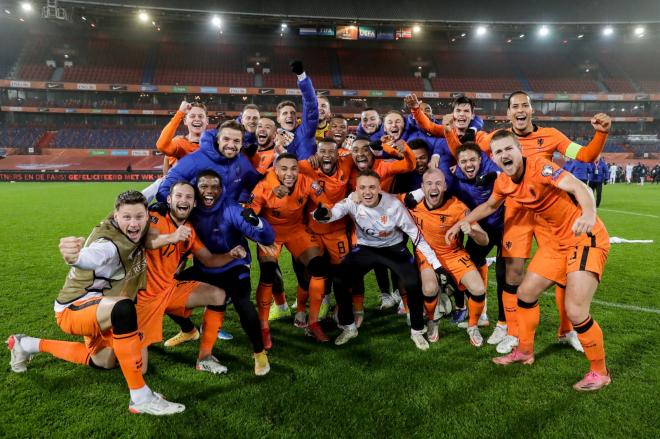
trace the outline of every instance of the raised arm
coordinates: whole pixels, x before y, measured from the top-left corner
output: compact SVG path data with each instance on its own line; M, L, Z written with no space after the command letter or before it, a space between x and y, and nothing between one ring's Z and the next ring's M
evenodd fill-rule
M612 122L610 117L603 113L598 113L592 118L591 123L595 131L593 138L586 146L582 146L576 143L571 141L567 138L559 145L559 151L567 157L579 160L585 162L593 162L601 153L604 148Z
M192 105L184 100L181 104L178 110L167 125L163 129L156 143L156 146L159 151L169 156L177 156L177 146L172 142L177 130L191 106Z

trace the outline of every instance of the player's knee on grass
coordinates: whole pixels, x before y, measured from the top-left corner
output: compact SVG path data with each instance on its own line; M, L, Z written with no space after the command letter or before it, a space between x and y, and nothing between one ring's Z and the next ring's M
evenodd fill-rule
M261 269L260 278L260 283L272 285L274 282L277 275L276 273L277 269L277 263L275 262L268 261L260 263L260 271Z
M320 256L316 256L309 261L307 269L311 276L318 277L326 277L328 273L328 266L327 262L324 258Z
M519 285L523 282L525 263L525 259L519 258L505 258L506 270L506 282L511 285Z
M136 309L132 300L127 299L116 302L111 312L111 321L114 334L126 334L138 330Z

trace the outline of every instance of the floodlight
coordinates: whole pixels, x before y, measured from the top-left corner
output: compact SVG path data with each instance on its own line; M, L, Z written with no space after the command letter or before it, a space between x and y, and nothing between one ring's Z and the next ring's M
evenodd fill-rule
M482 25L481 25L476 28L476 35L479 36L484 36L487 32L486 26Z
M31 3L29 2L22 2L21 5L22 10L27 13L29 13L33 11L33 7Z
M212 25L219 28L219 26L220 28L222 23L220 17L216 16L213 16L211 20Z
M607 26L605 27L604 27L602 32L604 36L609 36L613 35L614 31L614 28L611 26Z
M634 32L635 36L639 37L643 37L645 33L645 27L643 26L637 26L634 30Z
M145 11L141 11L138 13L138 17L141 22L145 22L145 23L149 21L149 16Z
M550 32L549 26L543 25L539 28L538 32L539 36L544 37L548 36Z

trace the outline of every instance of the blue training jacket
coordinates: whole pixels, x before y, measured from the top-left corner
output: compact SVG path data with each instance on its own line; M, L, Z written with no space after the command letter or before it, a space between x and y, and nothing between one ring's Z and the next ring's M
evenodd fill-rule
M591 163L590 166L590 170L589 181L597 184L602 183L608 179L609 172L609 168L605 160L601 158L597 164Z
M301 123L294 129L294 139L287 147L287 151L295 155L298 160L305 160L316 153L316 141L315 136L319 120L318 105L316 94L310 78L307 75L302 81L298 81L298 86L302 95L302 114Z
M257 142L256 134L245 131L243 135L243 144L242 142L243 147L245 147L251 144L256 144ZM234 119L240 124L242 124L242 114L238 116Z
M258 243L265 245L273 244L275 237L274 229L265 219L261 218L262 227L255 227L248 223L241 215L243 209L236 201L225 198L224 193L218 202L210 208L204 208L198 205L193 211L190 221L200 239L211 253L225 253L238 245L242 245L248 254L242 259L236 259L221 267L212 268L206 267L195 259L195 265L204 273L216 274L224 272L236 266L251 264L251 256L246 237Z
M249 159L240 152L236 157L229 159L221 155L216 148L218 130L208 130L202 136L199 150L185 156L178 161L176 166L171 168L160 186L157 197L158 201L165 201L172 185L182 180L195 184L197 174L204 170L211 169L219 174L222 181L223 193L228 199L240 202L247 202L252 190L263 176L255 170Z
M586 163L578 160L572 160L564 164L564 169L572 173L578 179L585 182L589 180L589 171L590 163Z
M460 168L457 165L454 174L454 193L458 199L467 205L471 210L489 199L492 193L494 182L487 186L480 187L476 186L474 180L468 180ZM504 225L503 211L503 206L500 206L497 211L478 222L482 227L502 230ZM481 154L481 164L476 176L484 175L492 172L501 172L500 168L483 152Z

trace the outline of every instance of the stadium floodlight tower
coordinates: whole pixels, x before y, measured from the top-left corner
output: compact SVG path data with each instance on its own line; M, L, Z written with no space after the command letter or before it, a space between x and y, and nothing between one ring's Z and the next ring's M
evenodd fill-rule
M59 7L59 3L58 0L47 0L45 5L42 8L42 12L41 14L42 18L52 20L71 21L71 16L65 8Z

